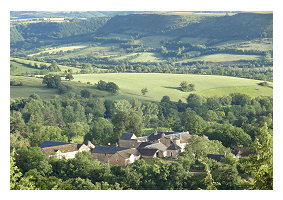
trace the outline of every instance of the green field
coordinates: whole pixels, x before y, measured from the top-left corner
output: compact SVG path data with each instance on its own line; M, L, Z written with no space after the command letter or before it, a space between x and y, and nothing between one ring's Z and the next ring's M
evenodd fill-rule
M41 70L39 69L28 67L27 67L23 64L39 64L50 65L50 63L41 62L37 61L27 60L19 58L10 58L10 60L11 64L15 64L16 67L14 71L15 72L11 71L11 75L17 75L22 74L27 72L29 73L33 72L37 72ZM82 69L77 68L60 65L57 66L61 69L61 72L51 72L54 73L60 73L68 70L71 69L73 73L79 72Z
M40 53L45 53L54 54L59 52L62 51L62 52L71 51L78 49L86 48L88 46L81 44L83 45L64 46L60 47L48 48L38 53L28 55L28 56L32 56L30 57L37 55L42 54Z
M244 61L251 60L257 60L261 57L260 56L254 55L245 55L227 54L213 54L209 55L201 56L193 58L180 61L180 62L197 61L214 62L222 62L233 61L237 61L246 60Z
M12 61L10 63L12 67L10 67L10 75L20 75L28 73L34 73L42 71L40 69L36 69L28 67L22 64Z
M89 82L93 84L97 83L99 80L110 81L114 82L120 86L120 94L114 97L114 99L125 98L127 99L132 98L137 98L143 100L156 101L160 101L163 96L167 95L174 101L178 101L180 98L183 102L190 93L191 92L183 92L178 89L179 85L182 81L187 81L196 85L196 91L193 92L205 96L220 96L227 95L234 92L241 92L249 94L251 96L272 96L273 92L272 88L258 86L257 83L262 82L256 80L222 76L204 75L180 74L135 73L109 73L105 74L86 74L74 75L74 81L79 81L83 83ZM140 90L145 87L147 87L149 91L145 96L142 96Z
M196 85L196 89L193 93L199 94L203 96L224 96L234 92L246 93L252 97L261 96L273 96L273 91L272 87L265 87L257 85L260 81L249 79L231 77L207 75L177 74L139 73L107 73L105 74L85 74L73 75L75 79L72 81L64 81L62 82L72 86L72 93L80 94L81 89L88 89L91 93L91 94L96 96L114 100L121 99L128 99L136 98L145 101L160 101L162 97L166 95L170 97L172 101L177 101L180 99L185 102L186 98L192 92L183 92L178 89L179 85L182 81L187 81ZM11 98L20 97L27 97L30 95L35 93L39 95L44 99L49 99L58 94L57 89L48 89L41 83L43 79L34 77L11 76L11 80L23 81L24 86L20 87L16 86L11 87ZM120 88L119 94L113 95L107 92L95 89L93 85L100 80L116 82ZM141 95L140 89L147 87L149 91L145 96ZM88 81L92 84L87 84Z
M23 82L23 86L11 86L10 89L10 96L11 98L24 97L28 97L33 94L37 94L43 99L50 99L54 97L59 94L57 89L51 89L46 87L46 85L42 84L42 78L40 78L40 76L36 77L12 76L11 75L10 80L15 80ZM71 93L72 92L76 94L80 94L80 90L87 89L92 93L90 94L95 95L99 97L105 97L110 96L112 95L107 92L98 90L93 87L93 85L89 85L85 83L83 83L68 81L62 78L62 82L72 87Z

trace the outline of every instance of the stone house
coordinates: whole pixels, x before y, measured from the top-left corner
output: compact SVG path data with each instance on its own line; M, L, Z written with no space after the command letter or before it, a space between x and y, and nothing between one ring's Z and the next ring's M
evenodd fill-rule
M233 154L238 158L248 157L251 153L251 150L250 152L249 147L235 147L233 151Z
M167 157L167 148L164 144L159 141L156 143L150 144L144 147L146 149L154 149L158 150L157 154L155 155L158 157Z
M135 148L131 148L112 146L95 146L95 147L92 151L92 155L93 159L96 159L103 163L113 165L117 165L124 166L130 163L132 163L140 158L140 154L138 150Z
M167 153L168 157L170 157L177 158L181 152L181 147L176 144L177 143L172 142L171 144L167 149Z
M138 150L134 148L130 148L132 149L128 149L120 151L119 151L114 154L109 158L108 163L110 165L114 165L125 166L134 162L139 159L140 159L140 154Z
M140 155L141 153L141 158L145 158L146 159L151 158L155 158L159 156L159 150L157 149L141 148L140 150L139 148Z
M136 137L136 135L132 133L123 133L119 140L119 146L122 147L133 148L137 148L142 142L146 142L147 140L147 136L143 137Z
M86 151L90 151L91 149L91 148L84 144L71 143L65 142L49 141L45 141L39 146L43 149L41 150L50 157L54 156L59 159L64 158L66 159L75 158L75 155L79 152Z

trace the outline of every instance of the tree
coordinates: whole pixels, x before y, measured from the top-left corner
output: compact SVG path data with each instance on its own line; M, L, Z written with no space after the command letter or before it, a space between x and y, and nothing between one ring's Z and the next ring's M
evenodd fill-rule
M65 77L66 80L70 80L69 81L74 79L73 75L69 73L69 75L68 73Z
M210 139L214 140L218 140L222 142L224 146L233 148L237 146L246 146L250 145L251 141L251 137L246 133L241 128L233 126L230 124L215 124L215 125L209 128L206 133L209 138Z
M32 169L36 169L43 175L47 175L51 173L52 172L52 168L50 164L48 162L46 154L43 153L40 147L28 147L30 148L24 147L22 147L17 150L16 163L16 165L20 168L23 173L25 173L30 170Z
M233 93L230 95L232 98L232 104L237 105L242 105L240 106L249 105L251 103L251 99L250 96L249 96L245 94L237 93Z
M61 84L61 79L59 75L54 75L48 74L50 75L45 75L43 79L42 84L46 84L48 88L58 88Z
M193 110L187 109L187 111L185 112L183 117L182 120L184 126L184 130L187 130L191 132L192 134L197 135L202 135L203 131L206 129L207 125L207 124L203 119L202 117L196 114Z
M119 89L119 86L113 82L108 82L106 86L106 90L110 92L115 94L118 93Z
M90 140L93 144L105 145L109 143L113 135L113 126L111 122L107 119L101 117L97 117L99 118L96 118L90 128L90 130L84 137L84 141Z
M196 90L195 89L195 85L191 83L189 83L186 81L182 81L180 84L180 90L184 92L188 92Z
M143 95L145 95L148 91L148 89L146 88L145 88L141 89L142 96Z
M85 98L89 98L91 94L89 90L85 89L80 91L81 96Z
M210 140L206 137L196 136L198 135L194 135L188 140L188 144L186 145L184 155L185 153L186 157L193 158L197 158L197 159L201 158L202 159L207 157L207 154L223 154L229 151L218 141L216 140Z
M260 136L256 137L250 149L252 153L249 155L247 159L243 161L243 166L246 171L251 174L252 178L252 180L250 185L250 189L257 190L272 190L273 188L273 144L272 146L273 141L271 140L273 140L272 136L268 133L268 129L266 123L260 130Z
M196 107L201 107L203 103L203 98L200 96L196 94L190 94L187 99L187 103L188 107L192 108L193 109L198 108Z

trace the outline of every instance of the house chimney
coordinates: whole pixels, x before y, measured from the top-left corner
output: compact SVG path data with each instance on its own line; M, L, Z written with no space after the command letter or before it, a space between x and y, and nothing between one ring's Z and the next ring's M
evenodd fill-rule
M155 130L154 135L158 135L158 132L156 131Z
M112 144L110 143L106 144L109 146Z

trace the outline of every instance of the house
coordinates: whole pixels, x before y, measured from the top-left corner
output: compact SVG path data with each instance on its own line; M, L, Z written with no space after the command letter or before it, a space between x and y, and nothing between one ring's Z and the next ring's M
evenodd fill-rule
M151 144L148 145L143 148L148 149L154 149L158 150L157 154L155 155L158 157L167 157L167 148L164 144L159 141L159 142Z
M141 137L136 137L136 135L132 133L123 133L119 140L119 146L122 147L133 148L137 148L140 144L140 143L148 141L147 140L147 136Z
M235 147L234 151L233 149L233 153L237 158L241 158L249 156L251 153L251 152L248 147Z
M41 150L50 157L54 156L58 158L59 159L64 158L68 159L73 158L75 158L75 155L79 152L86 151L90 151L90 147L84 144L71 143L65 142L49 141L45 141L39 146L43 149Z
M140 155L141 153L141 158L155 158L159 156L159 154L158 156L159 150L157 149L141 148L140 150L139 148Z
M148 136L148 141L153 143L159 141L165 145L167 147L171 146L172 142L173 142L180 147L181 147L180 152L183 152L185 149L185 147L187 144L188 139L192 137L187 130L187 132L178 132L160 131L156 131L154 132Z
M118 151L109 158L108 163L110 165L114 165L125 166L134 162L139 159L140 159L140 155L141 156L138 150L134 148L130 148L132 149L121 150L123 151Z
M178 156L181 152L181 150L182 148L175 143L173 141L171 144L167 149L167 153L168 157L170 157L177 158Z

